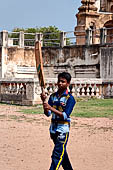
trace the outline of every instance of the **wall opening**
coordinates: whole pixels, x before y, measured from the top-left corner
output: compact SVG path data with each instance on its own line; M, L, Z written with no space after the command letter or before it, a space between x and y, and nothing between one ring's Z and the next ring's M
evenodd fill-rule
M109 43L113 43L113 20L109 20L111 21L107 21L104 25L105 28L107 28L107 35L106 42Z

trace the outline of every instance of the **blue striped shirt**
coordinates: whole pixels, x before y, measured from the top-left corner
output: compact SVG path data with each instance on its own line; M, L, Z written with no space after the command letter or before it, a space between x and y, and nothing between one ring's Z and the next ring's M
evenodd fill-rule
M49 99L48 104L55 108L57 110L58 110L63 113L63 118L61 118L53 112L51 112L49 109L48 114L49 117L52 113L52 120L50 127L50 133L55 133L56 131L58 132L65 133L69 132L69 125L70 121L71 121L70 116L71 113L76 102L74 98L71 94L72 93L67 92L69 91L67 89L59 98L58 92L52 94ZM60 121L69 122L69 123L65 124L61 123L60 122ZM58 122L60 123L56 123L55 123L55 121Z

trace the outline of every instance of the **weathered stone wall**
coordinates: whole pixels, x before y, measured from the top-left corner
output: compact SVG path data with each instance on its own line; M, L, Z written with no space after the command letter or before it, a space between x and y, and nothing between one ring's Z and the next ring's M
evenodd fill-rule
M97 23L96 21L96 26L97 28L101 28L105 26L106 22L111 21L113 17L113 14L106 13L102 14L104 13L100 13L99 17L99 21Z
M100 74L102 79L108 79L109 80L113 78L113 47L109 47L109 48L104 47L102 48L101 49L101 53L100 57L101 55L100 62L100 67L101 65L100 70Z
M25 76L26 77L23 73L20 72L18 76L18 70L21 66L21 68L24 67L28 68L31 67L35 67L35 61L34 48L30 47L32 48L27 47L23 48L15 47L8 47L7 50L7 55L5 56L4 63L5 68L4 77L15 77L20 78ZM29 75L28 77L30 77L30 73ZM22 74L24 75L22 77L22 75ZM31 78L33 76L32 74Z
M72 77L77 78L85 78L89 77L94 78L98 78L100 77L99 64L99 46L94 45L89 47L87 46L76 46L64 47L63 49L43 48L43 56L44 60L45 72L46 76L52 77L56 77L57 74L62 71L67 71L71 73Z
M0 46L0 77L2 77L1 72L2 59L2 48Z
M42 50L43 59L44 67L45 77L50 77L52 78L57 77L57 74L62 71L67 71L71 73L72 77L77 78L90 78L99 78L100 76L99 63L99 46L97 45L94 45L90 46L67 46L63 48L57 47L43 47ZM27 48L9 47L11 48L7 48L7 55L4 56L4 77L29 78L33 78L37 76L36 74L35 65L35 59L34 48L32 47Z
M53 90L53 86L51 87L54 83L54 88L56 88L56 80L55 78L59 72L66 71L70 72L73 78L71 84L72 82L72 92L74 95L81 96L90 95L94 95L100 97L104 96L105 97L113 97L113 47L96 45L85 46L81 46L75 45L77 46L66 46L62 48L54 47L49 48L45 47L42 48L43 59L44 65L44 69L46 80L46 88L49 89L48 87ZM15 103L26 104L30 105L31 104L35 104L40 102L40 90L38 86L31 81L35 82L37 76L35 66L35 56L33 47L29 48L23 48L12 47L8 48L4 48L0 49L1 62L2 70L5 75L2 79L0 89L1 93L0 97L0 101L6 101L10 102L14 101ZM55 82L53 83L52 79L55 79ZM11 82L7 81L11 78ZM6 83L5 85L4 87L4 83ZM78 88L79 86L79 90L77 90Z
M112 67L113 59L113 49L108 47L104 46L103 50L106 52L103 55L102 46L98 45L94 45L86 46L87 45L81 46L76 45L74 46L66 46L62 48L54 47L43 47L42 50L45 77L48 78L48 77L55 78L59 72L66 71L70 72L73 78L113 78L113 72ZM25 48L10 47L10 48L5 49L4 63L4 65L2 61L2 67L4 70L4 77L25 78L35 78L37 77L35 65L35 58L34 49L33 47ZM109 71L107 70L107 74L105 70L106 69L112 69L111 70L109 75L108 73ZM100 66L101 68L101 75L100 72ZM108 59L109 56L109 61Z

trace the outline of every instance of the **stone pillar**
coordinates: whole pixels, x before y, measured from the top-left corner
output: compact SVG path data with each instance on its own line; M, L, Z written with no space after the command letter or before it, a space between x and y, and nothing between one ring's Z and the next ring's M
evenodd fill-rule
M41 42L41 46L43 46L43 34L41 33L36 33L35 37L35 41L40 41Z
M4 47L8 47L8 32L5 30L3 30L0 34L0 45Z
M101 28L100 31L100 44L102 45L106 43L107 35L107 29L105 28Z
M39 82L35 81L34 82L34 104L39 103L37 104L42 104L41 97L40 96L41 92L41 88L39 84Z
M92 29L90 28L86 30L86 45L91 45L92 43L93 38Z
M32 82L28 82L26 85L26 98L27 99L23 100L23 103L26 105L30 105L41 104L42 102L40 97L41 91L41 89L39 85L39 82L35 81L31 81Z
M0 76L2 78L4 78L5 68L6 68L5 65L5 59L7 58L7 54L8 40L8 32L5 30L3 30L0 34L0 38L1 52L1 66L0 71L1 69Z
M24 32L22 31L20 31L19 38L19 46L22 48L24 48Z
M95 5L97 8L97 12L101 11L100 10L100 0L95 0Z
M62 47L66 46L66 32L61 32L60 35L60 47Z
M74 34L76 38L76 45L85 45L86 41L86 35L85 26L77 26L76 25Z

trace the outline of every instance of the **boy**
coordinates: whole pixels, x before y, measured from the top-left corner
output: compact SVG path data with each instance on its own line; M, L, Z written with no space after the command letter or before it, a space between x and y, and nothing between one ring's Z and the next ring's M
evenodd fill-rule
M50 128L50 136L54 143L54 147L52 155L52 162L49 170L58 170L61 164L64 170L73 170L73 169L69 160L68 155L66 149L66 147L69 135L70 123L70 115L76 102L75 101L74 97L68 92L67 88L69 85L71 80L71 76L69 73L65 72L58 74L58 91L52 94L49 99L48 103L45 102L46 96L43 94L41 94L41 98L43 102L43 106L44 112L46 116L50 116L52 113L52 116Z

